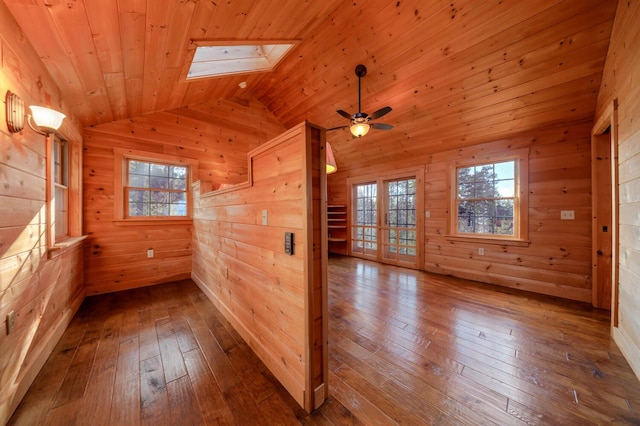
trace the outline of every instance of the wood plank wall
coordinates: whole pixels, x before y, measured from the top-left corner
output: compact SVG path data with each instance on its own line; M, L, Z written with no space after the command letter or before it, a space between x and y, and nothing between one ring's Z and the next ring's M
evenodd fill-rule
M193 278L301 406L310 411L326 397L325 377L326 373L326 246L326 227L322 232L324 213L324 174L319 171L324 165L324 133L303 123L250 153L250 181L237 187L209 193L211 186L207 181L194 184L194 205ZM293 232L295 242L293 256L284 252L284 232Z
M251 99L235 99L214 102L122 120L85 129L84 174L84 227L90 243L86 252L86 271L85 278L87 294L105 293L186 278L191 275L191 253L192 223L164 224L143 223L135 225L124 225L114 222L114 147L123 148L198 160L199 169L196 174L201 179L210 180L217 187L223 183L231 184L246 180L247 172L246 153L284 131L283 127L258 101ZM155 258L147 258L147 249L154 249Z
M640 54L640 1L619 1L601 88L597 103L596 120L604 119L614 101L617 100L618 110L618 131L619 219L618 225L620 238L617 250L619 257L619 287L618 326L613 329L614 338L638 377L640 377L640 118Z
M46 240L46 178L45 167L46 161L45 138L28 129L13 135L7 130L5 118L5 93L9 90L19 95L27 104L48 105L68 115L60 134L77 144L82 144L80 128L68 109L51 77L11 16L4 3L0 2L0 120L0 319L0 424L6 423L47 358L84 298L82 283L82 249L80 243L58 251L55 257L49 258ZM15 313L15 328L9 335L6 331L6 317L11 312Z
M342 168L338 157L338 172L329 176L329 204L346 203L348 192L346 182L347 177L375 173L381 174L408 167L425 167L425 210L430 212L430 217L425 219L425 253L424 270L587 302L591 302L591 251L590 142L591 121L543 129L528 134L454 150L416 156L411 160L400 163L390 162L383 165L353 171ZM447 238L448 192L447 183L448 165L450 161L471 159L521 148L529 148L529 245L525 247L474 242L455 241ZM575 221L560 221L560 210L575 210ZM480 257L477 250L484 247L485 255Z

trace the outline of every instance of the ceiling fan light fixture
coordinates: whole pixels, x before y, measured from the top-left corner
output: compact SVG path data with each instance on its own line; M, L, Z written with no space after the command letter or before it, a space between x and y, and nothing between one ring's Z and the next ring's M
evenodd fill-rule
M353 136L356 137L362 137L366 135L369 131L371 126L367 123L366 122L364 123L355 123L350 126L350 130Z

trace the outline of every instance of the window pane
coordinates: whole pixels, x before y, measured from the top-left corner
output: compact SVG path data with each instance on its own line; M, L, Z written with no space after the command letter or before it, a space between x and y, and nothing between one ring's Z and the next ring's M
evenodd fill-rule
M169 166L165 165L150 163L150 172L149 172L151 176L168 177L169 177Z
M147 203L130 203L129 206L129 215L132 216L149 216L149 204Z
M149 202L149 191L143 190L130 190L129 193L129 202Z
M170 194L170 202L174 204L186 204L186 193L181 193L183 192L178 193L174 192Z
M169 214L169 205L167 204L150 203L149 208L149 215L152 216L168 216Z
M181 166L170 166L169 169L169 176L172 178L177 179L181 179L186 180L187 174L187 167Z
M170 216L186 216L187 214L186 204L170 204Z
M142 188L146 188L149 187L149 177L145 175L131 174L129 176L129 186L134 187Z
M169 189L169 178L167 177L163 177L151 176L150 178L150 182L149 187L154 188Z
M170 189L179 190L185 190L186 188L186 179L179 179L174 178L170 179Z
M149 168L150 164L133 160L129 160L129 173L133 173L143 175L148 175L149 173Z

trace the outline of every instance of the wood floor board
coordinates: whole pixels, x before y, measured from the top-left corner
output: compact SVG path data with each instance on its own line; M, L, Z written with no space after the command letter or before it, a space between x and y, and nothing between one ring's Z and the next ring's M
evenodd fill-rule
M186 375L187 374L181 350L175 335L170 317L160 319L156 320L156 329L165 379L167 383L171 382Z
M185 375L167 383L167 390L173 425L180 426L203 425L204 421L201 415L196 395L191 384L189 377Z
M160 355L160 351L155 324L155 316L152 308L138 311L139 327L140 361L155 357Z
M124 341L120 341L116 371L113 387L113 394L109 416L109 424L117 424L136 425L140 424L140 370L139 347L139 339L137 335ZM131 312L130 317L137 320L137 315Z
M170 424L171 417L169 403L160 355L140 360L140 416L142 424L156 425L159 424Z
M197 342L182 311L182 307L174 306L168 310L178 344L182 353L185 353L198 348Z
M234 424L233 416L229 408L225 402L221 391L203 356L199 350L194 350L184 354L184 358L192 385L194 388L201 415L206 424L221 424L230 425Z
M341 256L329 258L329 399L311 415L304 412L229 323L190 279L86 299L9 423L13 425L102 425L181 424L384 425L409 424L460 425L555 425L640 424L640 382L609 335L609 314L584 304Z
M54 408L68 403L83 397L87 386L102 329L95 323L94 327L87 329L83 336L82 340L76 350L73 360L66 373L64 380L56 394L52 406Z

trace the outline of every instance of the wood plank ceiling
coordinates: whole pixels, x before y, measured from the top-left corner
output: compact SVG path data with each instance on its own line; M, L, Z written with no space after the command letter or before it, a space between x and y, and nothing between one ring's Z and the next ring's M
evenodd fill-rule
M289 0L276 2L263 0L4 0L59 86L69 107L85 127L140 115L237 97L256 97L289 128L305 119L329 128L348 123L334 111L339 108L353 113L358 110L355 65L363 62L370 72L362 80L362 109L369 113L388 104L394 110L380 121L396 126L391 132L374 130L362 140L353 140L346 129L328 133L340 166L354 169L382 162L406 159L420 153L435 152L506 137L554 124L592 119L617 4L610 0L474 0L394 1L372 0ZM298 39L302 41L273 72L201 80L187 83L181 79L191 39ZM246 80L245 90L237 85Z

